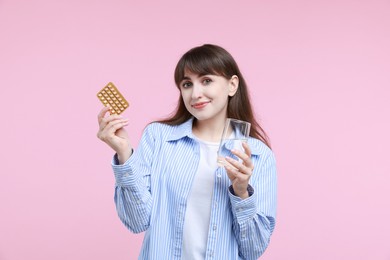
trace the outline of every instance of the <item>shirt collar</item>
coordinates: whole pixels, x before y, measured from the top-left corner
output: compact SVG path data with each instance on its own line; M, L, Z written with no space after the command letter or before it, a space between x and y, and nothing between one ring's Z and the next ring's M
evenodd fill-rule
M170 135L169 134L168 141L173 141L178 140L187 136L188 137L194 139L194 136L192 132L192 127L194 118L192 116L190 119L185 122L181 124L176 126L176 127Z

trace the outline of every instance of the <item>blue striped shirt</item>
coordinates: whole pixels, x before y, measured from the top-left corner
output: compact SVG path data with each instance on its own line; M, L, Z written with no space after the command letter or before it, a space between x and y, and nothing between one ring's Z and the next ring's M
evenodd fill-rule
M118 165L115 156L112 162L116 183L115 194L114 198L119 218L130 231L137 233L146 231L139 259L146 260L162 259L181 260L185 211L192 184L199 162L199 144L192 132L193 118L179 126L171 126L159 123L151 123L145 129L138 148L128 160L122 165ZM252 152L252 160L255 167L250 180L249 192L250 197L244 200L234 195L230 181L223 167L219 167L215 173L211 212L205 259L257 259L266 249L275 226L276 204L276 172L275 159L273 153L267 146L257 139L249 138L248 143ZM227 155L231 155L228 147L223 151Z

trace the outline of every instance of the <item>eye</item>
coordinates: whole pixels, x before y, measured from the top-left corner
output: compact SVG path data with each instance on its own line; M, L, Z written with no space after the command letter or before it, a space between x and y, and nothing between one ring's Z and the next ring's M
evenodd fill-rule
M203 84L206 85L210 84L212 81L211 79L207 78L206 78L203 80Z
M192 82L188 81L186 81L182 83L182 87L184 88L188 88L192 86Z

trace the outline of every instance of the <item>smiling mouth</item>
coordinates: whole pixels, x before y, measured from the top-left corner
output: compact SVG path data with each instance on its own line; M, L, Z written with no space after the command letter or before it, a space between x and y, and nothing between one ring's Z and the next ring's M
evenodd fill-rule
M193 108L198 109L205 107L209 102L210 104L210 101L206 101L208 102L200 102L192 105Z

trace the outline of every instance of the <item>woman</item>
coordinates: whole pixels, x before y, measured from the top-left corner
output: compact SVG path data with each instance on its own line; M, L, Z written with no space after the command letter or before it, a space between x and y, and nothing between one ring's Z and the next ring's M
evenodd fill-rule
M112 164L116 180L115 199L118 215L127 228L136 233L146 231L139 259L257 259L266 250L275 225L276 203L276 170L274 156L270 148L266 134L254 118L246 84L233 57L224 49L215 45L206 44L192 49L185 53L179 61L175 70L175 81L180 93L178 105L174 115L167 119L149 124L145 129L138 149L133 152L129 139L124 127L128 125L128 120L116 115L105 116L109 109L104 107L98 115L99 127L98 137L105 142L116 152ZM224 151L228 163L223 167L217 166L217 152L224 125L227 118L234 118L250 122L252 126L248 142L243 144L244 151Z

